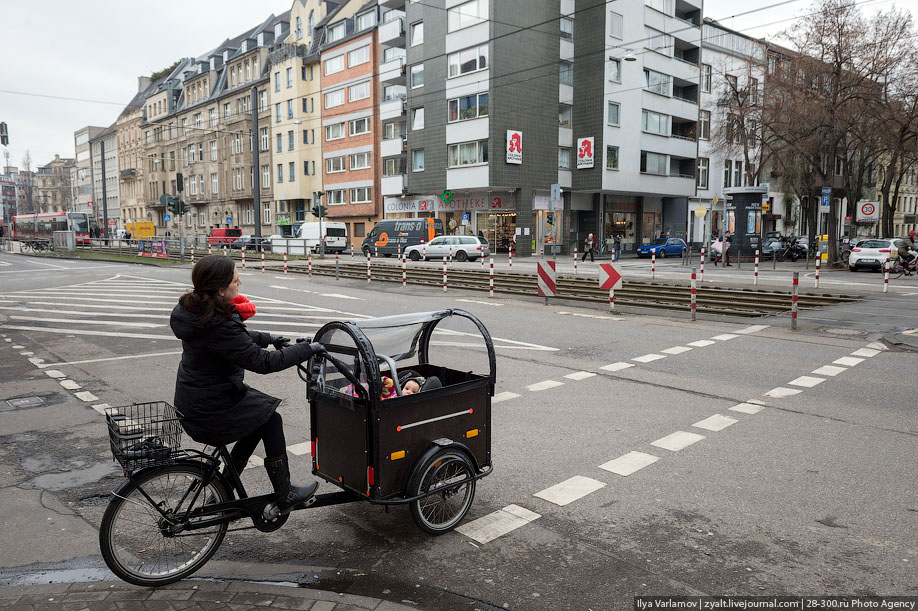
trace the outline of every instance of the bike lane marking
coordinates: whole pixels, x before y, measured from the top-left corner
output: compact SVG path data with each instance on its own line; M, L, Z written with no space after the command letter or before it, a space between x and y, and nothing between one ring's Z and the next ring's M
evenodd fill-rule
M650 445L675 452L683 449L706 438L705 436L694 433L683 431L677 431L654 441L650 443Z
M532 495L560 506L564 506L606 486L606 483L590 478L578 475L571 478L534 494Z
M467 523L460 525L454 530L482 544L489 542L511 532L516 529L526 525L542 516L518 505L511 504L499 510Z
M626 477L645 467L657 462L660 458L656 456L642 452L632 451L624 455L609 461L599 466L598 468Z

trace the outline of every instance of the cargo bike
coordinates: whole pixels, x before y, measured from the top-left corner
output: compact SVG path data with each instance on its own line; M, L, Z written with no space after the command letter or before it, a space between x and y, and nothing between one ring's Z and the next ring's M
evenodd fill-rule
M457 308L437 311L325 324L313 338L328 350L298 367L310 406L312 473L341 490L316 495L294 510L314 508L362 500L385 507L408 504L412 518L421 529L436 536L450 531L461 522L473 502L477 480L491 473L491 400L495 389L496 364L493 344L487 329L473 314ZM114 491L100 526L100 548L106 564L120 578L135 585L156 587L179 581L197 571L216 553L232 523L250 519L252 524L237 528L272 532L283 526L290 515L279 513L273 493L249 497L225 447L182 448L180 414L166 402L155 402L105 409L113 457L120 462L127 479ZM468 346L468 336L475 336L484 350L475 352L487 374L435 363L431 350L448 351L450 346ZM437 325L449 320L470 323L474 333L458 333L463 342L452 341L458 332ZM403 394L401 387L406 377L418 382L421 392ZM396 396L385 400L380 397L389 389Z

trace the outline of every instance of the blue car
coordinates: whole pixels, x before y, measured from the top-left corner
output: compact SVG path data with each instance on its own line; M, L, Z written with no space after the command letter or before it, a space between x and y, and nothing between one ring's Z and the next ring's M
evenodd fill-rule
M659 238L646 245L639 247L636 251L639 257L650 257L654 252L658 258L664 258L667 256L683 256L687 249L686 243L681 238Z

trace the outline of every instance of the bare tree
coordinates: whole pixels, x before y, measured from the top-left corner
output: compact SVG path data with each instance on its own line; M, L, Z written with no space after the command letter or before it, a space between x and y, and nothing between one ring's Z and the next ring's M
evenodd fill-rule
M25 190L26 201L28 206L28 214L34 213L34 196L35 182L34 173L32 169L32 158L29 150L27 150L22 160L21 183Z

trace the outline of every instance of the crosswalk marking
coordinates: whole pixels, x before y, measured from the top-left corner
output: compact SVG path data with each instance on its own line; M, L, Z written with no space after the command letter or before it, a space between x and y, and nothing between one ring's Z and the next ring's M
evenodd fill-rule
M628 476L641 469L658 461L660 457L641 452L633 451L601 465L598 468L623 476Z
M678 451L706 438L702 435L684 431L678 431L652 442L651 445L672 451Z
M777 387L765 393L764 392L764 396L775 398L784 398L798 394L802 392L801 390L797 389L791 389L783 387Z
M488 514L470 522L459 525L455 530L481 544L487 543L516 529L526 525L541 517L540 515L517 505L509 505L499 510Z
M560 506L564 506L606 486L605 483L594 479L582 476L575 476L564 481L532 495Z
M724 429L738 422L736 419L725 416L719 414L715 414L692 425L694 427L716 432Z

